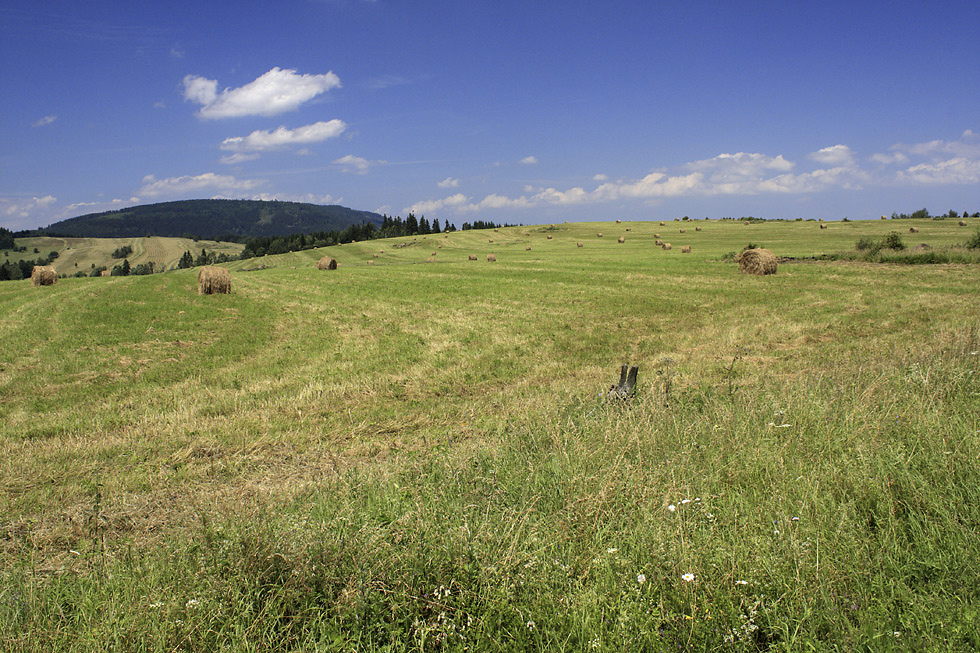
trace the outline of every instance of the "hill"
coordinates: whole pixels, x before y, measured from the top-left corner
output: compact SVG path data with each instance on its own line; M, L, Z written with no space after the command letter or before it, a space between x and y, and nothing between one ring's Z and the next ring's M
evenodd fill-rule
M901 231L909 246L942 250L976 234L977 222L913 220L838 223L705 221L556 224L365 241L231 262L232 294L198 296L196 269L131 277L61 279L53 286L0 282L0 651L123 650L602 651L980 650L980 323L975 306L980 264L906 265L812 259ZM752 241L784 257L775 276L744 276L727 256ZM605 396L624 362L640 366L636 394L625 400ZM313 263L326 254L340 261L337 270L317 270Z
M97 238L129 238L149 236L178 237L193 237L216 240L241 240L251 237L263 237L340 230L352 224L371 223L379 227L383 216L372 212L356 210L336 205L327 206L303 203L272 201L199 199L159 203L81 216L58 222L38 231L38 235Z

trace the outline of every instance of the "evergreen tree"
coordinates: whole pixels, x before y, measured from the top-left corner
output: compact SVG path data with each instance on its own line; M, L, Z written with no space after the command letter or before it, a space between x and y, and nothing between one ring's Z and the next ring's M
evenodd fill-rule
M178 263L177 268L180 269L184 269L193 267L194 263L193 257L189 250L183 254Z
M407 234L409 236L418 234L419 228L419 224L418 220L414 214L410 212L408 216L405 221L406 236Z
M441 233L441 229L440 224L438 218L435 218L432 223L431 232L435 234Z

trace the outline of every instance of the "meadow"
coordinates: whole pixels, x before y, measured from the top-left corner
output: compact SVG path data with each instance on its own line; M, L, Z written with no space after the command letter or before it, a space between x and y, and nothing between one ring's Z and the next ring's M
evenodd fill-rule
M232 294L199 297L194 269L137 277L61 279L52 287L32 288L28 281L0 283L0 647L10 651L347 651L974 650L980 647L980 326L977 264L917 265L812 258L854 251L856 241L899 231L906 244L955 252L980 226L975 218L965 228L951 220L751 223L733 221L561 223L364 242L230 263ZM741 275L729 256L752 242L788 258L771 277ZM605 397L624 362L640 366L637 392L627 401ZM341 263L334 272L313 269L327 253ZM655 234L674 245L670 252L654 246Z

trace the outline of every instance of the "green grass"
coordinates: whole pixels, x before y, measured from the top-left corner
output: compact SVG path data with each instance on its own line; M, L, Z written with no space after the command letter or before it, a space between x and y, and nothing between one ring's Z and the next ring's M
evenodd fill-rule
M850 250L860 237L881 238L904 222L750 224L694 221L687 223L562 224L361 243L233 263L233 294L200 298L193 269L137 278L65 279L46 289L19 282L0 283L0 525L0 650L39 650L974 650L980 643L980 553L979 322L974 309L979 267L882 265L843 261L787 263L773 277L743 277L721 256L750 242L799 258ZM921 221L917 241L950 248L971 235L951 221ZM640 365L638 393L625 404L601 399L626 361ZM327 252L342 263L337 271L315 271L312 264ZM675 246L669 253L653 246L655 232Z
M24 259L33 260L46 256L52 251L57 251L60 255L52 264L59 275L72 276L78 272L89 273L93 268L104 267L108 269L122 263L122 259L114 259L111 255L113 251L127 245L133 248L133 253L127 258L133 266L154 261L157 270L174 269L183 253L190 251L195 257L205 248L218 254L238 255L244 248L242 244L181 238L148 237L144 238L66 238L46 237L16 238L16 244L27 248L25 252L1 251L0 255L6 254L0 263L7 261L14 262Z

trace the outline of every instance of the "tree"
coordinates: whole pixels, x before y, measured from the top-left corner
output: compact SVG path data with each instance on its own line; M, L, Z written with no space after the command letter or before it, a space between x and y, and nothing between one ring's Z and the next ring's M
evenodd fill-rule
M183 254L178 263L177 268L180 269L184 269L193 267L194 263L193 257L189 250Z
M408 216L405 221L406 235L416 235L419 230L419 224L418 220L414 214L410 212Z
M431 232L435 234L441 233L441 229L440 224L438 218L435 218L432 223Z

